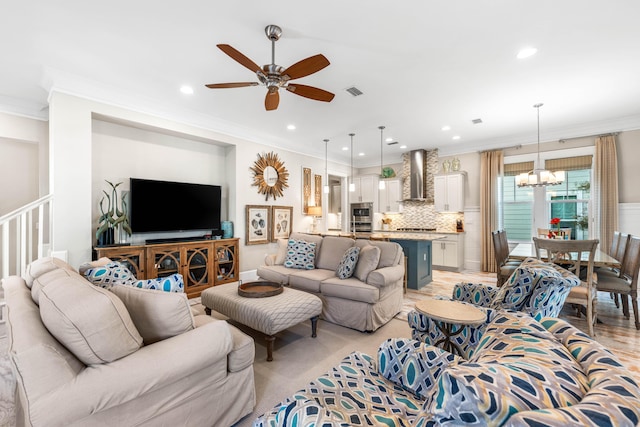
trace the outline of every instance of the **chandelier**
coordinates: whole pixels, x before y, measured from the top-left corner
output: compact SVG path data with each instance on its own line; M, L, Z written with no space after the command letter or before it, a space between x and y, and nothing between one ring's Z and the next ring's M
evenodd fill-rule
M537 109L537 159L536 168L530 172L517 175L516 180L517 187L540 187L550 185L555 185L562 184L565 179L565 171L557 171L553 172L541 168L540 153L540 117L539 110L543 103L539 103L532 106Z

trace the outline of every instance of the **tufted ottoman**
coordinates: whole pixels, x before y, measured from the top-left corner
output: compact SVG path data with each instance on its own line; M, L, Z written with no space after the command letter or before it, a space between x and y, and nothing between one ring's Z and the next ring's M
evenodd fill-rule
M205 308L206 314L210 315L212 309L242 324L266 334L267 348L267 361L273 361L273 344L277 333L301 322L307 319L311 319L312 329L312 337L316 337L317 320L322 310L322 301L317 297L309 293L285 287L280 295L262 298L248 298L238 295L238 285L233 283L210 287L201 293L201 301Z

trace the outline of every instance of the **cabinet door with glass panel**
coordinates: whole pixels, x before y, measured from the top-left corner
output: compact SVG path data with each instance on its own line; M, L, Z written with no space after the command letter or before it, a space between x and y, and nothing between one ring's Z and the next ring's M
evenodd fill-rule
M149 277L165 277L174 274L181 274L183 277L185 293L191 298L199 296L202 291L213 284L212 276L213 260L212 262L213 246L213 242L204 242L184 243L173 245L156 245L148 247L147 251L148 267Z
M107 257L113 261L117 261L122 264L133 273L137 279L146 279L146 250L144 246L123 246L121 247L102 247L96 248L97 257Z
M215 248L214 279L216 285L232 282L238 280L239 259L238 252L239 247L238 243L239 239L226 239L215 242Z

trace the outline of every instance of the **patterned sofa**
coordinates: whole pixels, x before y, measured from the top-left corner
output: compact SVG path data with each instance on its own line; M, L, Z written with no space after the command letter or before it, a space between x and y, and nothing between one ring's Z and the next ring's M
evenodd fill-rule
M361 331L374 331L389 321L401 310L403 298L404 257L402 249L398 243L329 236L323 237L293 232L288 240L279 240L279 253L266 255L265 264L257 269L257 273L260 278L285 285L314 294L322 300L323 306L321 317L330 322ZM346 271L352 275L343 274L343 279L337 275ZM290 258L299 261L297 266L294 262L289 262ZM352 256L354 250L359 254L356 258ZM303 254L301 247L310 252Z
M469 360L448 353L443 350L412 339L389 339L381 345L376 358L355 351L331 370L254 421L254 427L297 426L363 426L382 425L389 426L492 425L515 426L635 426L640 422L640 388L627 369L620 364L614 355L600 344L564 321L553 318L544 318L538 321L523 313L499 312L487 327L475 352Z
M571 288L580 285L580 280L572 273L552 263L546 263L535 258L526 258L500 288L482 284L466 283L455 284L451 299L483 308L486 313L486 322L476 326L468 326L452 325L452 331L455 335L460 328L465 329L454 338L466 359L470 358L488 324L502 311L515 311L525 313L537 320L546 317L558 317ZM444 337L442 332L430 318L416 311L410 311L408 315L408 323L412 330L412 338L430 344L436 343Z

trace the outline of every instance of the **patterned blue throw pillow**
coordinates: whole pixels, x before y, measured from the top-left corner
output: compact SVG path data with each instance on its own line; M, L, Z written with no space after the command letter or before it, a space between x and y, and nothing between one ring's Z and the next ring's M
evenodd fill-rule
M356 246L348 248L339 264L337 269L336 274L340 279L347 279L353 275L359 258L360 248Z
M84 274L87 280L93 284L107 289L117 284L131 285L137 280L131 271L123 265L117 262L110 262L105 265L87 269Z
M132 285L136 287L146 289L159 290L167 292L175 292L180 293L184 292L184 288L183 277L181 274L174 274L169 276L152 279L143 280L139 280Z
M284 263L285 268L304 269L310 270L315 268L315 253L316 243L308 242L303 240L289 239L287 247L287 251Z

